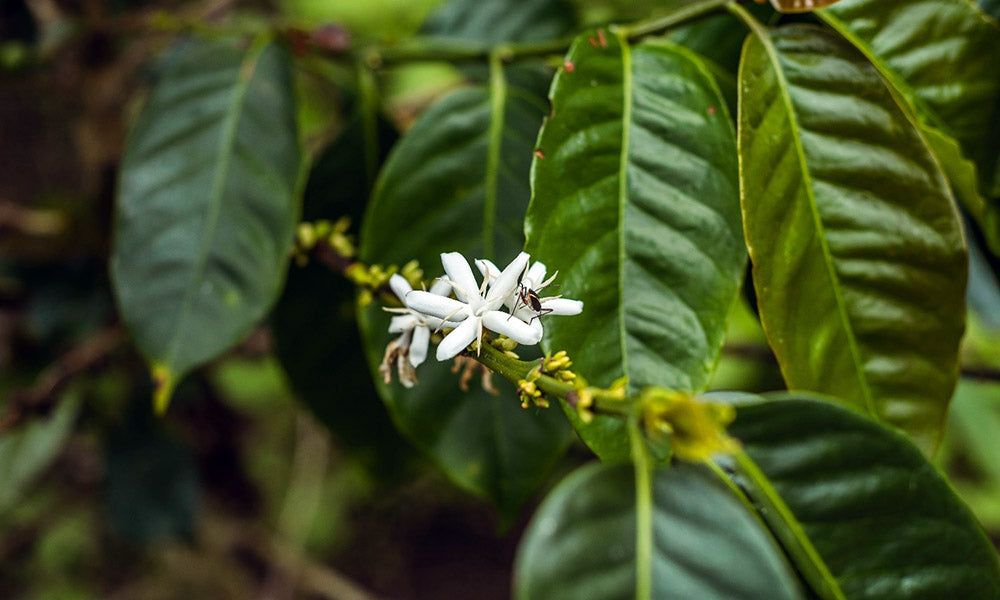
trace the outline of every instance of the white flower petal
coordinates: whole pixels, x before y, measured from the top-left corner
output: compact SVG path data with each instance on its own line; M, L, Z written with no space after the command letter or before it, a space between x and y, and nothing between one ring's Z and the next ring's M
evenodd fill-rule
M503 271L496 280L492 284L487 297L487 304L491 304L497 306L511 296L514 292L529 260L531 256L522 251Z
M457 355L469 345L476 337L478 326L480 320L476 318L472 318L464 321L441 341L436 350L436 357L438 361L443 361L452 358Z
M484 278L494 279L500 276L501 271L493 262L488 259L476 259L475 264Z
M538 260L532 264L524 278L523 282L525 286L534 289L538 289L543 281L544 283L546 272L546 265Z
M401 300L405 299L406 294L413 290L412 286L410 284L406 279L406 278L398 274L393 274L389 281L389 285L397 297Z
M454 321L464 320L468 315L466 304L450 298L419 290L415 290L406 295L405 302L410 309L423 314L441 319L447 318Z
M583 301L563 298L555 298L541 301L542 308L552 311L544 314L570 316L580 314L583 309Z
M455 285L455 293L458 299L464 301L469 301L469 295L476 295L479 287L473 274L468 262L462 254L455 252L441 254L441 262L449 278Z
M448 296L452 289L451 284L445 281L438 277L431 286L429 291L433 294L443 296Z
M419 366L426 359L430 335L430 330L426 327L416 327L413 332L409 355L409 359L410 363L414 368Z
M541 324L529 324L507 313L499 311L489 311L484 314L482 318L483 323L488 329L506 336L520 344L529 345L537 344L542 336ZM536 318L535 323L539 322Z
M390 322L388 332L393 334L402 332L411 329L417 325L418 319L414 315L406 314L408 315L393 316Z
M461 320L452 321L452 320L445 321L436 317L424 316L424 323L433 330L448 328L454 328L458 326Z

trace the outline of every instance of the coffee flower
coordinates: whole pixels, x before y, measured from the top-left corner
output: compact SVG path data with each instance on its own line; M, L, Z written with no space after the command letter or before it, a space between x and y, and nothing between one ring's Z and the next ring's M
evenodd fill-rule
M518 282L529 261L529 255L522 252L494 278L484 278L482 284L478 284L468 262L461 254L453 252L440 255L447 276L446 281L453 287L457 299L446 298L421 291L410 292L406 297L407 306L417 312L438 318L459 322L458 326L441 341L436 352L436 357L440 362L454 357L475 340L481 343L484 327L497 333L502 334L521 344L530 345L537 344L541 338L541 330L499 309L516 293Z
M387 312L399 313L391 319L388 332L402 334L389 343L379 370L387 384L391 381L392 364L395 363L400 381L405 387L412 387L416 382L415 368L422 364L426 358L432 328L455 327L459 323L446 321L420 313L408 308L385 308ZM405 297L413 290L407 279L395 273L389 280L389 285L397 297L405 303ZM451 285L440 278L431 287L429 294L445 298L451 291Z
M519 292L514 294L507 300L506 305L515 317L530 323L539 323L538 317L545 315L553 315L570 316L580 314L583 308L583 301L568 299L557 296L539 298L540 310L536 310L528 303L524 297L530 290L536 294L551 284L557 274L553 274L549 279L545 280L546 268L544 263L536 260L525 272L520 281ZM476 260L476 265L485 278L491 280L497 277L500 272L494 263L486 259Z

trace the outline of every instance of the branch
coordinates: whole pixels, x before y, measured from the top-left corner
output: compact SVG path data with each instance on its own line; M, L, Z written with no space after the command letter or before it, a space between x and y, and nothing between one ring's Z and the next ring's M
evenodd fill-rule
M372 45L357 51L365 64L374 69L390 64L421 61L442 61L457 62L465 60L486 60L493 54L497 54L505 63L520 59L566 53L575 38L575 34L569 37L537 42L514 42L491 46L435 37L413 38L406 42L392 46L382 46ZM724 8L735 0L693 0L674 7L665 14L616 27L630 40L661 32L704 16Z
M42 415L49 412L60 394L73 378L93 367L120 346L126 339L123 329L117 324L99 332L68 351L42 372L30 388L15 391L10 394L4 413L0 418L0 435L21 423L26 418L33 415Z

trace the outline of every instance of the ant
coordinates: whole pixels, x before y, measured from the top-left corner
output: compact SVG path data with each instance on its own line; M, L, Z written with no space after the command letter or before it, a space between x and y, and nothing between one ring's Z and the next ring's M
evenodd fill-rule
M543 308L539 297L536 291L522 284L518 284L518 300L515 304L511 312L512 315L518 308L519 303L530 308L537 313L532 319L538 318L545 314L552 312L552 308Z

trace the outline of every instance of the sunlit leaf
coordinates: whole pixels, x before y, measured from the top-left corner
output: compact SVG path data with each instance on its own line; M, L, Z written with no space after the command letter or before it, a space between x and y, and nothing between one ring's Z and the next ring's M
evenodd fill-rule
M945 180L918 128L895 100L876 70L852 47L834 34L806 26L791 26L749 38L740 72L741 112L739 118L744 217L762 323L790 388L825 392L855 406L873 418L904 428L929 451L938 439L957 374L958 344L964 325L964 298L967 263L959 217Z
M955 137L961 144L963 154L976 161L983 183L986 211L972 210L974 216L986 233L994 254L1000 251L1000 148L997 138L1000 134L1000 24L985 15L972 1L922 0L915 2L907 0L847 0L821 14L823 19L843 34L863 51L896 89L913 103L920 118L932 127L940 129L944 135ZM981 8L996 17L997 7L987 2Z

